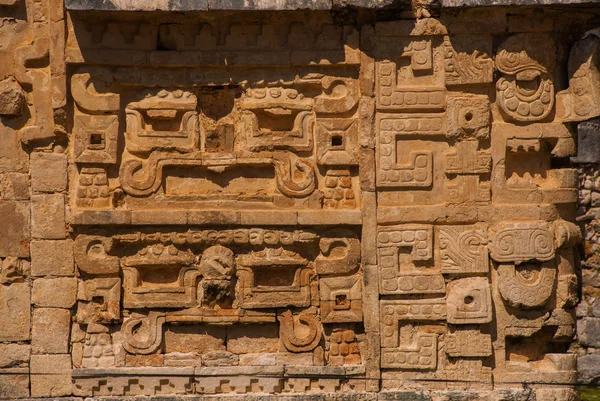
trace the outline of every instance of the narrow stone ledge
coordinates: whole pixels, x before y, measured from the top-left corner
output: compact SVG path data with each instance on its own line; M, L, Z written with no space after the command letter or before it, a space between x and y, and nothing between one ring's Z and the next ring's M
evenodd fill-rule
M175 12L228 10L233 11L290 11L309 10L313 11L350 8L357 9L405 9L411 7L411 2L407 0L151 0L147 1L141 0L65 0L66 9L73 11L171 11ZM540 6L563 5L589 5L600 4L600 0L440 0L441 8L466 8L500 6Z
M66 0L65 5L68 10L91 11L195 11L208 10L208 0L154 0L150 1L130 0Z
M226 394L204 395L174 395L150 396L88 397L20 398L19 401L122 401L235 401L239 400L250 401L378 401L429 401L433 399L456 400L488 400L509 401L529 399L532 394L531 390L459 391L436 391L431 393L424 391L412 391L385 391L378 393L359 392L355 393L322 393L290 394ZM432 395L436 396L441 398L432 398Z
M467 8L478 7L501 6L537 6L560 5L569 5L578 4L576 5L588 4L592 5L595 4L600 5L600 0L441 0L442 8Z

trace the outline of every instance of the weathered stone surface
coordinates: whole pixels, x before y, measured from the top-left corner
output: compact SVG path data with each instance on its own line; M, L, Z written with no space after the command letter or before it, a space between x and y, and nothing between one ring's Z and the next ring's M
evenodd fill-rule
M31 272L32 276L72 276L74 273L73 250L73 242L70 240L44 240L40 241L32 241L31 248Z
M0 81L0 115L11 116L19 115L22 111L23 105L25 101L25 95L22 89L13 76Z
M0 1L0 107L0 211L5 220L0 241L0 354L0 386L8 397L159 398L290 400L295 399L473 401L574 401L577 357L582 357L580 379L594 383L600 314L600 176L591 135L583 135L600 113L599 31L593 7L545 7L555 0L524 2L541 7L494 7L515 1L295 0L70 0ZM578 257L584 240L585 261L580 275ZM576 221L587 227L583 239Z
M29 388L29 376L27 371L20 373L14 373L10 370L0 369L0 398L5 399L12 399L29 397L30 393Z
M33 281L32 298L32 303L37 306L44 307L71 308L75 304L77 292L77 279L73 277L69 278L65 277L66 278L39 278Z
M64 354L60 355L32 355L30 365L31 379L31 397L58 397L67 396L72 394L71 372L71 358L69 354Z
M165 1L159 0L146 4L140 4L130 0L112 0L108 1L90 0L66 0L66 8L72 10L132 11L195 11L218 10L269 10L273 11L294 10L327 10L333 8L359 8L374 9L383 8L410 7L409 1L405 0L400 1L394 0L187 0Z
M589 354L577 358L578 370L578 378L580 382L587 384L597 383L598 379L600 376L600 354Z
M26 344L9 344L0 344L0 368L19 368L28 367L31 351L31 346Z
M69 350L69 337L71 322L71 315L69 309L47 308L35 308L33 312L32 335L31 345L33 354L66 354Z
M245 325L228 328L227 333L227 351L237 354L258 353L263 353L276 352L279 346L279 328L275 325Z
M582 319L578 321L577 326L577 330L579 343L585 346L589 347L600 348L600 318L591 317L587 317Z
M58 192L66 190L67 186L67 155L58 153L35 152L31 156L31 187L34 192Z
M195 352L203 354L209 351L225 350L226 329L221 327L202 327L187 325L171 326L165 332L165 352Z
M29 190L29 178L27 174L21 173L6 173L0 175L0 198L7 200L26 200L30 198Z
M500 6L533 6L556 5L561 5L570 4L574 5L583 4L595 4L597 0L523 0L525 1L517 0L468 0L464 1L456 0L441 0L442 7L454 8L455 7L477 7Z
M3 221L3 234L0 238L0 257L14 256L21 257L29 257L30 226L29 207L28 203L15 201L0 201L0 215L4 216Z
M30 336L31 319L30 314L30 290L29 283L14 283L6 285L0 285L0 341L24 341L29 340Z
M27 173L29 168L28 162L29 158L27 153L21 145L17 130L10 125L5 125L4 123L0 123L0 171L5 172L14 172Z
M55 194L51 195L31 195L31 229L32 237L36 239L62 239L66 237L65 224L65 197L61 194Z
M600 137L600 119L594 119L592 120L579 123L577 127L577 156L570 159L575 163L600 163L600 140L597 139Z

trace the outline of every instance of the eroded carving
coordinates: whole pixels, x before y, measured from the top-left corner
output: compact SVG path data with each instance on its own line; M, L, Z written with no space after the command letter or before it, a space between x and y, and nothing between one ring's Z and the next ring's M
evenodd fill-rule
M161 346L163 338L163 333L162 328L165 321L164 313L156 312L151 312L147 315L137 314L132 314L129 318L125 320L122 326L123 338L123 346L129 353L146 355L154 352Z
M554 107L554 86L550 69L554 62L555 49L551 38L543 35L534 35L518 34L513 35L502 43L495 58L496 68L502 73L502 77L497 81L497 102L505 114L512 120L529 122L542 120L548 116Z
M306 313L294 316L288 309L278 317L281 329L281 339L286 348L290 351L297 352L309 351L315 348L321 339L322 335L321 325L316 316ZM298 326L305 326L305 333L300 335L301 331Z

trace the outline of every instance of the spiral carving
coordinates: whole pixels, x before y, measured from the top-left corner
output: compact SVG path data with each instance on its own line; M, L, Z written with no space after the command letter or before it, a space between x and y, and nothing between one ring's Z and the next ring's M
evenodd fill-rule
M302 314L298 316L298 321L309 328L305 335L297 335L297 328L291 311L287 310L280 315L278 319L280 323L280 335L285 348L292 352L304 352L313 350L318 344L322 336L322 331L320 323L316 316L308 314Z
M162 327L165 321L165 316L159 312L151 312L146 316L139 314L132 315L129 319L125 320L121 329L124 336L123 347L129 352L133 354L141 354L143 355L152 353L158 349L162 343Z
M152 157L146 161L135 159L131 159L124 161L121 165L119 174L122 188L126 192L131 195L140 196L146 196L156 191L160 185L162 180L162 169L157 160Z
M276 172L276 184L280 192L287 196L297 198L305 197L311 194L316 189L316 177L314 168L309 161L298 158L293 160L291 155L284 153L276 153L273 160Z

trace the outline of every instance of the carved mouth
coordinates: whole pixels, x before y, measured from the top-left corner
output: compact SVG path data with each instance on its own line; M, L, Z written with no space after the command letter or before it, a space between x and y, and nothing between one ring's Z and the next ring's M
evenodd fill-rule
M257 118L258 126L261 132L266 134L285 135L294 131L296 123L296 119L301 110L294 110L278 107L260 110L255 110L254 112Z
M168 136L180 134L182 127L182 122L185 111L171 110L148 110L142 113L143 117L142 122L144 131L148 133L153 133L158 136Z
M542 88L542 82L539 74L533 77L525 76L526 77L521 77L517 74L516 86L517 90L517 94L521 100L531 101L536 99L541 96ZM529 78L531 79L524 79Z

